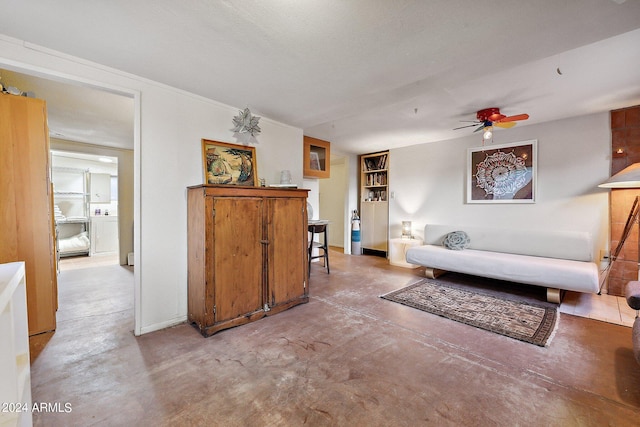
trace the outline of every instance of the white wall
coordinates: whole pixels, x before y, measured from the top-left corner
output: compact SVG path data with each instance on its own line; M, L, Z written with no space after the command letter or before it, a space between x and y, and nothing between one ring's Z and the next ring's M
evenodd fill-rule
M232 119L244 105L232 107L106 67L0 35L0 66L29 74L80 82L135 97L136 106L134 210L135 283L136 289L135 334L145 333L186 320L187 300L186 187L203 183L201 138L230 142L235 142L231 131ZM291 170L293 184L302 185L302 130L273 121L263 117L260 122L261 130L256 147L258 174L266 179L267 184L279 182L280 169Z
M536 125L521 126L510 129L497 129L493 144L498 144L538 139L538 173L536 202L532 204L466 204L467 148L481 146L481 137L476 134L457 139L390 150L390 191L395 192L395 198L390 200L390 236L396 237L401 235L401 220L411 220L415 234L422 236L424 225L428 223L494 226L586 231L592 233L594 241L594 256L599 257L599 249L608 248L608 191L596 187L610 175L610 130L608 112Z
M319 179L319 202L321 211L320 215L322 219L326 219L330 221L329 234L329 246L344 248L347 243L345 239L345 223L348 222L350 217L346 208L348 189L348 166L346 157L337 157L331 156L330 178L323 179Z
M142 333L186 320L187 298L187 234L186 187L204 182L200 139L204 137L220 141L234 142L231 131L232 117L238 113L238 109L225 106L168 88L142 89L142 119L140 158L141 162L140 217L142 266L141 287ZM260 122L262 132L258 137L256 149L258 175L266 179L267 184L278 183L281 169L291 170L293 184L302 185L302 130L276 123L262 118Z

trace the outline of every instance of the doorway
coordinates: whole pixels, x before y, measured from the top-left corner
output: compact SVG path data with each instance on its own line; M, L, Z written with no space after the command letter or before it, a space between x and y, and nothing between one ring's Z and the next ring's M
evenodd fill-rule
M331 154L330 178L320 179L319 188L319 206L322 213L322 218L329 220L330 228L328 239L329 246L338 248L345 249L345 232L348 214L346 201L348 194L348 171L347 158L342 156L335 156Z
M54 190L54 217L56 225L56 244L59 270L64 266L76 264L87 268L93 265L119 264L118 197L118 158L110 156L51 150L51 178Z
M117 208L108 208L110 214L117 213L115 224L111 223L105 226L111 229L110 237L115 229L116 248L113 252L113 239L108 243L110 262L128 266L129 254L133 254L137 234L134 228L135 178L138 171L135 167L134 148L140 141L134 129L139 129L139 118L140 98L138 92L80 82L61 76L54 72L48 73L25 66L20 67L2 63L0 67L0 75L5 86L15 87L25 95L45 99L47 107L49 135L52 151L104 157L113 159L117 173L110 172L110 187L114 200L109 200L107 206L117 204ZM132 306L139 307L139 273L134 273L134 288L131 294ZM87 222L83 230L69 231L72 237L85 231L90 241L91 219L88 208L79 216L87 216ZM134 330L139 331L139 310L134 310ZM81 258L90 258L99 259L85 255ZM81 254L88 249L80 248ZM95 216L95 208L91 211Z

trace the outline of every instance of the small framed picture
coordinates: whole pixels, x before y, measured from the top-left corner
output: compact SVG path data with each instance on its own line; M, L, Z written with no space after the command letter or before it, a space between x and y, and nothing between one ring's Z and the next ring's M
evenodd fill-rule
M319 157L317 152L310 151L312 152L309 153L310 159L310 169L315 170L321 170L320 162Z
M204 139L202 139L202 151L204 171L204 180L205 184L221 184L243 186L258 186L258 180L255 147L246 146Z
M487 146L468 149L467 172L467 203L535 203L537 171L537 139L520 142Z

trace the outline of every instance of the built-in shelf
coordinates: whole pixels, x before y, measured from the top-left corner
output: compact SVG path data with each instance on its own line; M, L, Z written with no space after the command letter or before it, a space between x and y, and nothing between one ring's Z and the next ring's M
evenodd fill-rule
M388 191L388 179L389 151L360 155L361 172L360 179L360 194L361 246L363 253L370 251L386 255L388 251L388 220L389 216Z
M87 193L77 192L65 192L55 191L53 196L60 197L72 197L83 198L89 195Z
M305 178L330 178L330 142L306 136L304 136L303 165L303 174Z
M387 201L388 175L388 152L380 152L361 156L361 201Z

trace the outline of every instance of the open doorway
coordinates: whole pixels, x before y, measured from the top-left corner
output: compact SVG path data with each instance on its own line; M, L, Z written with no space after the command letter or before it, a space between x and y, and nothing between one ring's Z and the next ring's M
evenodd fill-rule
M54 216L56 227L56 246L59 270L67 268L85 268L119 263L118 200L118 157L51 150L51 177L54 190Z
M117 186L112 193L117 196L119 262L122 266L128 264L128 255L134 251L134 179L135 101L132 95L52 76L48 76L28 70L2 68L0 74L4 87L12 87L14 91L46 101L51 150L62 153L75 153L79 156L95 156L115 159L116 170L108 173L117 176ZM76 211L76 215L88 215Z
M114 268L127 271L133 278L132 267L128 267L130 256L134 250L134 177L136 173L134 165L134 146L137 140L134 130L139 116L134 113L139 106L139 96L132 92L100 87L27 68L20 68L4 64L0 70L3 86L12 88L12 93L20 92L25 96L46 100L50 145L58 160L51 159L51 177L55 186L56 181L53 168L76 169L66 179L79 179L81 187L78 193L54 198L62 216L76 220L64 225L63 238L84 236L86 238L66 241L71 244L67 259L75 257L89 262L85 266L88 277L95 278L96 274L88 273L98 267L97 261L109 262ZM83 199L90 188L90 174L94 172L108 176L109 199L98 205ZM124 283L125 289L131 307L136 307L139 281ZM90 157L94 162L94 166L71 163L70 157L82 157L84 162ZM110 159L112 165L106 169L95 166L100 162L99 158ZM106 230L106 241L90 235L100 229ZM99 206L101 224L95 223L96 210ZM134 329L138 329L138 318L135 310ZM63 284L58 280L58 296ZM42 342L42 347L49 341L46 337ZM80 203L74 203L73 197L78 198ZM68 157L63 162L60 157ZM105 256L95 256L102 252ZM110 215L105 215L107 209Z
M345 252L345 231L347 223L346 219L349 214L346 205L348 193L348 169L347 158L343 156L334 156L332 153L330 170L331 174L330 178L322 179L319 180L319 205L322 218L328 220L330 224L330 232L328 238L328 243L330 247L338 248Z

